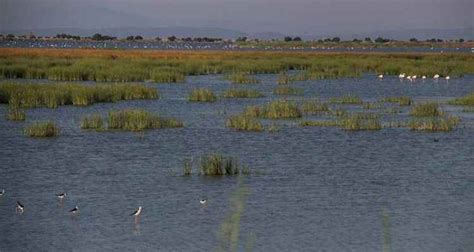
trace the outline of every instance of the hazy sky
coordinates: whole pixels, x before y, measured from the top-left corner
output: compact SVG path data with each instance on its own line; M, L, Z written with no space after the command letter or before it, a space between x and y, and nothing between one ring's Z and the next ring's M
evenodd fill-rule
M185 26L200 27L218 27L239 30L245 32L278 32L290 34L312 34L331 31L337 33L426 28L466 28L474 26L474 0L92 0L0 0L0 30L28 28L56 28L63 27L86 28L104 28L130 26L137 27Z

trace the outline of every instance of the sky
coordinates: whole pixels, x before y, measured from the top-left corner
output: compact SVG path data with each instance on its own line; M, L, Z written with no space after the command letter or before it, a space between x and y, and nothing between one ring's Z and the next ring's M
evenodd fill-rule
M342 33L413 29L437 29L470 28L474 27L474 0L83 0L0 0L0 30L51 28L60 28L64 27L77 28L149 27L183 26L188 27L216 27L236 30L249 33L274 32L299 35L323 33Z

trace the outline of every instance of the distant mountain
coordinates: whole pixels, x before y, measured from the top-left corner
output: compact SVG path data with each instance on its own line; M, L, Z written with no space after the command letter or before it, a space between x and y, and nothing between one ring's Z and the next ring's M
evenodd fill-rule
M375 38L379 36L386 38L396 39L401 40L408 40L411 38L416 38L419 40L424 40L433 38L450 39L457 39L462 38L466 40L474 39L474 28L470 28L460 29L418 29L396 30L391 30L374 32L362 34L352 34L352 37L348 38L363 38L368 37Z

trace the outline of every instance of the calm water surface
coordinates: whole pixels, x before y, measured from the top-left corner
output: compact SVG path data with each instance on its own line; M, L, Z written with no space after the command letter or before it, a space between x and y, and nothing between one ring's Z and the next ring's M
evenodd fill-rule
M226 118L252 104L262 104L276 98L271 94L276 78L272 75L260 75L261 84L243 86L263 91L267 97L259 99L223 99L211 104L187 103L187 91L196 87L208 87L219 93L231 87L221 76L190 77L186 84L153 84L160 90L162 98L158 100L120 102L81 107L64 106L57 109L28 109L26 123L6 121L7 105L0 105L0 189L5 187L6 193L0 200L0 251L211 251L219 244L217 233L230 210L229 199L239 186L247 188L249 192L241 219L239 250L244 250L245 244L253 244L254 251L382 251L385 247L395 251L474 251L474 113L462 113L462 108L443 105L444 110L462 117L461 126L449 133L412 132L406 129L385 129L374 132L348 132L335 128L299 127L295 121L276 121L281 131L257 133L236 132L225 127ZM378 81L372 75L359 79L349 79L299 82L293 85L305 89L305 98L318 97L323 100L348 93L357 94L367 101L375 101L383 96L410 95L417 101L437 100L442 102L474 91L474 76L436 82L402 83L394 77ZM79 130L81 116L96 112L106 115L109 109L142 108L164 115L177 117L184 121L186 128L147 131L143 134L122 132L92 132ZM235 156L258 172L248 177L205 178L201 176L181 177L183 159L218 152ZM22 135L23 126L33 120L55 119L61 129L61 135L53 139L31 139ZM130 215L140 205L144 207L139 225ZM15 214L15 200L20 200L27 208L23 215ZM59 204L55 194L64 191L68 193L63 205ZM80 213L73 217L66 211L79 205ZM198 202L203 197L208 197L208 206L203 209ZM408 117L408 108L402 108L401 119ZM303 99L294 96L287 99Z

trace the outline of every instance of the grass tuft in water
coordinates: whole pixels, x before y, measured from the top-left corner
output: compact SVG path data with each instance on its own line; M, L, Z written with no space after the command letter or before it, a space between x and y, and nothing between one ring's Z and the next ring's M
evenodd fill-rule
M184 127L183 126L182 122L172 118L162 118L151 113L147 111L139 109L127 109L123 110L115 111L110 111L108 115L108 129L113 129L131 131L141 131L147 129L174 128Z
M103 130L104 128L104 122L102 116L99 114L91 114L93 115L88 115L83 117L81 121L81 129L86 129Z
M301 109L303 113L308 114L313 114L311 115L318 114L328 112L329 112L329 107L327 104L315 101L304 101L301 105Z
M338 122L336 121L330 121L328 120L324 121L320 120L322 121L302 121L300 122L300 126L305 127L334 127L338 126Z
M459 122L459 118L454 116L448 116L444 117L434 117L416 118L411 120L408 124L408 125L411 130L432 131L450 131L454 129L458 124Z
M229 156L224 156L220 154L214 153L216 154L211 154L202 156L200 164L201 175L210 176L225 176L223 175L231 176L240 174L240 167L236 158Z
M438 103L433 102L429 102L427 103L423 103L417 104L411 109L410 114L411 116L420 117L433 117L442 116L443 114L440 107Z
M258 117L270 119L282 119L299 118L302 116L302 112L298 107L296 103L284 100L277 100L266 104L261 107L257 106L251 106L247 107L243 114L247 116L254 117Z
M261 82L256 78L251 76L250 74L240 72L238 73L234 73L227 76L226 75L226 79L230 80L232 84L256 84Z
M200 88L196 89L193 89L189 95L188 97L188 101L193 102L215 102L217 99L212 90L208 89Z
M6 118L7 120L16 121L25 121L26 119L26 115L24 111L17 108L10 108L7 114L6 113Z
M223 95L224 98L258 98L263 97L263 94L255 90L234 89L233 89L232 89L224 92Z
M287 72L283 72L279 74L277 78L277 83L281 85L283 85L290 84L291 80L291 79Z
M42 122L36 122L30 125L26 126L24 130L24 134L29 137L54 137L58 135L60 130L59 129L53 121L46 121Z
M260 121L256 119L253 117L242 115L231 116L227 121L227 127L233 128L240 131L262 131L265 129L264 128Z
M192 159L190 159L188 158L184 160L183 170L183 174L184 176L188 176L192 175Z
M343 129L352 131L367 130L380 130L382 127L381 123L376 115L370 114L352 114L339 120L338 125Z

